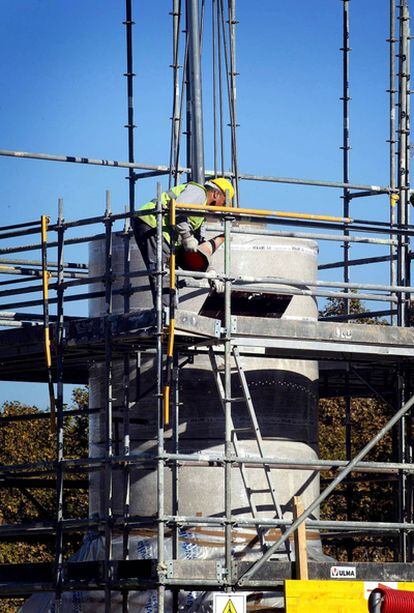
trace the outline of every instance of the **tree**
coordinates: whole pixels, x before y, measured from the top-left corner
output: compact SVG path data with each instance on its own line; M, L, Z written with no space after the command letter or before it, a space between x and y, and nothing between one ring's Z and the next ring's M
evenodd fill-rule
M50 432L50 422L39 409L16 402L4 402L0 412L0 464L8 466L53 461L56 457L55 435ZM34 488L26 481L21 485L9 487L6 480L0 490L0 523L5 524L19 524L37 520L50 520L56 517L56 507L55 476L53 472L41 475L42 487ZM54 560L54 538L42 539L1 541L0 546L0 563L43 562ZM69 416L64 419L64 458L75 458L88 457L88 419L86 415ZM88 517L88 497L87 490L83 484L83 489L64 487L64 517ZM86 389L74 389L71 406L64 408L84 410L88 407L88 393ZM64 542L65 557L68 557L78 549L82 540L82 535L67 535ZM2 613L16 611L21 601L0 601L0 609ZM65 474L66 484L86 479L86 473ZM31 414L32 419L13 420L13 418ZM11 475L18 478L17 472Z

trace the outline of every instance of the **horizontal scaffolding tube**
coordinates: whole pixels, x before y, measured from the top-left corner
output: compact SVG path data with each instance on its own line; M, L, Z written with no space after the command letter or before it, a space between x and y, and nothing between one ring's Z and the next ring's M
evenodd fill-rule
M233 290L257 292L276 293L282 295L299 295L321 297L349 298L349 294L342 292L331 292L319 290L314 291L312 290L281 287L265 288L261 285L254 286L254 281L246 281L244 277L236 279L238 283L233 283ZM382 294L366 294L356 293L352 295L353 299L393 302L397 302L398 298ZM177 277L189 278L219 278L221 279L226 277L217 274L213 276L209 273L203 273L178 270L176 272ZM266 283L272 283L272 280ZM286 281L283 284L288 285ZM296 281L294 285L298 285Z
M172 169L168 166L162 165L152 165L110 160L89 158L84 156L76 156L35 153L0 149L0 156L41 160L95 165L108 167L133 168L147 171L166 172L164 173L176 172L180 174L192 172L190 168L180 167L177 169ZM285 184L335 188L341 189L343 188L368 191L374 193L391 193L392 190L388 187L369 185L350 184L341 182L324 181L294 178L267 176L261 176L252 174L238 173L240 179L264 182L281 183ZM206 170L205 175L210 177L215 175L214 171L210 170ZM224 175L231 178L234 174L227 171Z
M358 313L354 313L339 315L323 316L318 318L318 321L344 321L362 319L368 318L371 319L379 317L383 317L395 315L397 312L396 308L391 310L381 310L364 312Z
M122 515L113 517L113 529L127 527L131 529L135 528L156 526L159 520L168 525L197 526L224 526L228 524L225 518L215 517L179 516L167 515L159 519L152 516L126 518ZM307 519L305 523L308 528L314 528L320 530L328 529L343 530L356 529L377 532L396 532L402 530L414 530L414 523L389 522L347 521L323 520ZM56 529L56 522L44 520L17 525L10 524L6 525L0 525L0 541L14 536L36 536L54 534ZM62 520L61 525L63 531L67 533L102 527L107 523L107 517L101 516L88 519L69 518ZM269 528L285 526L290 528L293 524L293 520L284 519L246 518L239 518L233 517L230 523L234 527L253 527L260 526Z
M141 454L121 455L113 457L112 462L113 466L127 464L132 466L142 464L154 463L161 459L168 462L190 463L192 465L223 465L226 457L222 454L179 454L167 453L160 456L156 454L143 453ZM294 460L286 458L264 457L252 457L235 456L230 459L234 467L240 464L254 467L266 465L287 469L328 471L333 468L345 468L349 462L337 460ZM386 462L361 462L352 468L352 472L374 472L396 474L400 471L408 473L414 473L414 464ZM50 461L0 466L0 476L16 472L40 470L45 474L55 470L55 463ZM92 458L68 459L61 462L64 469L77 469L81 471L89 467L99 469L105 462L105 458L93 457Z
M265 236L274 236L292 238L303 238L313 240L321 240L339 242L352 242L368 244L383 245L396 245L398 240L362 237L342 235L328 234L322 234L295 232L270 230L260 229L260 232L258 230L249 228L232 228L232 234L249 234L247 235L259 234ZM207 223L206 226L206 231L222 231L222 227L220 225Z
M381 256L369 258L361 258L353 260L349 260L347 263L348 266L356 266L375 263L379 263L390 262L391 258L388 254L387 256ZM343 268L345 263L344 261L339 261L337 262L332 262L318 265L318 270L332 269L337 268Z
M38 260L14 259L0 258L0 265L4 264L8 265L27 266L35 266L41 268L42 262ZM78 269L87 270L89 265L82 263L65 262L63 265L64 269ZM56 262L48 262L48 268L56 268L60 265Z

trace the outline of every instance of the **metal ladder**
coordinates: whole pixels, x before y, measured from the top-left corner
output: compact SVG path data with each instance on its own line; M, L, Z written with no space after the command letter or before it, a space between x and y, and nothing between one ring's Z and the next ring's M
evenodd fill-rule
M239 398L231 398L232 403L237 402L244 401L248 411L252 427L251 430L254 434L256 441L260 457L265 458L263 441L254 406L251 396L246 378L240 359L239 351L237 346L232 345L232 354L241 385L243 397ZM264 463L263 467L270 495L274 509L275 518L279 519L283 519L283 513L280 505L277 499L276 489L273 483L270 466ZM212 347L209 347L209 354L210 361L214 375L216 385L223 409L224 411L225 403L225 390L217 363L216 356ZM248 483L246 466L243 464L239 464L239 469L253 518L259 519L258 511L253 499L255 491ZM236 456L240 456L240 447L236 429L233 420L231 420L232 436L232 443ZM270 529L257 525L257 531L261 546L264 551L269 547L266 541L266 532ZM284 542L284 552L290 561L291 553L289 541ZM285 527L281 525L281 531L285 532Z

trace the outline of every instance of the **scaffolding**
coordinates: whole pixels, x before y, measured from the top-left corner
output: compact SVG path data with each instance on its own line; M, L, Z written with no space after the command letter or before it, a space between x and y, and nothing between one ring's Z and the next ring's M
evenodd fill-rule
M122 592L123 610L128 611L128 594L133 591L156 589L158 610L163 613L166 593L171 591L176 605L179 590L277 591L284 579L295 577L294 563L272 559L273 554L289 544L290 537L304 522L307 528L344 534L385 533L398 540L398 562L356 565L361 580L408 580L413 553L412 445L409 421L414 400L411 387L414 344L411 316L410 241L414 228L410 221L410 35L408 2L390 0L390 179L387 185L352 184L349 171L350 134L349 129L349 0L343 0L343 179L337 182L251 175L238 171L236 127L235 2L229 2L230 41L225 70L216 56L217 72L226 70L230 101L232 171L221 173L235 179L237 197L241 180L343 189L343 215L337 216L212 206L208 229L224 231L224 273L215 276L225 283L223 321L186 312L175 305L178 278L189 286L202 287L212 275L165 268L162 252L164 210L161 204L161 185L157 189L157 257L155 310L130 311L130 297L139 290L131 280L148 273L130 269L131 218L137 215L134 188L137 180L166 174L176 184L183 172L214 177L219 167L219 145L217 140L214 170L206 171L196 144L202 136L193 139L186 168L179 165L182 98L174 96L170 166L136 164L133 137L134 126L131 1L126 1L129 161L125 162L0 150L4 156L125 168L129 170L129 211L113 214L107 192L104 214L66 222L61 200L56 224L45 218L0 228L0 271L9 277L0 283L0 343L1 380L47 382L50 398L50 418L56 441L55 460L0 467L4 487L10 487L54 477L57 507L54 520L0 527L0 540L23 540L30 536L55 537L55 564L27 563L0 566L0 597L20 597L37 592L51 592L60 611L64 591L102 590L105 594L105 610L110 611L112 593ZM275 357L341 361L334 384L345 398L346 460L297 461L265 456L260 444L261 433L255 429L259 453L255 457L239 455L232 420L232 364L234 359L242 382L245 403L255 428L255 412L243 374L239 346L271 348ZM343 270L338 281L299 282L288 278L234 276L231 272L231 236L238 233L329 241L343 247L343 260L319 267ZM178 389L182 356L189 358L201 351L208 351L225 417L224 454L180 454L178 420L180 401ZM71 382L87 383L90 360L105 364L105 456L74 459L64 458L64 420L69 413L64 406L64 383ZM311 515L339 484L353 473L389 475L398 477L399 511L394 522L314 520ZM343 299L346 312L317 322L268 319L260 327L254 319L233 315L231 305L233 289L259 293L265 284L268 293ZM177 494L180 466L193 465L223 467L225 505L223 517L183 516L176 511L168 516L164 503L164 474L171 470ZM138 354L155 353L157 369L154 403L158 418L157 448L152 452L133 454L130 448L130 371ZM334 479L295 520L284 519L271 479L271 468L306 469L319 472L337 469ZM273 519L258 518L252 505L252 519L241 519L232 513L231 489L232 473L236 468L248 479L249 466L264 468L276 513ZM351 448L350 399L362 386L370 396L385 396L393 406L390 421L353 457ZM163 554L167 528L177 541L180 527L217 526L224 530L224 562L177 559L176 546L170 559ZM101 517L70 518L63 515L63 502L66 474L105 474L105 509ZM157 516L136 518L129 513L131 472L149 468L157 472ZM84 534L91 530L104 535L105 560L92 562L67 561L62 553L65 533ZM242 526L255 528L262 543L262 556L255 562L242 562L232 559L232 529ZM158 557L152 561L129 559L130 531L143 526L157 529ZM104 275L91 276L87 264L65 260L67 249L101 240L105 255ZM389 223L351 216L352 200L386 194L391 202ZM114 449L113 416L113 361L122 360L124 385L122 449ZM389 262L389 283L354 283L349 277L353 266ZM368 453L394 426L398 430L395 462L364 461ZM376 306L369 315L387 317L390 325L351 323L368 315L350 312L350 299L372 301ZM88 301L104 298L106 312L101 317L66 316L68 303L83 307ZM181 15L180 2L173 1L173 57L174 91L179 87L178 41ZM352 260L348 249L352 243L384 247L385 255ZM213 33L225 44L222 0L213 1ZM123 273L113 272L113 238L116 233L124 242ZM118 516L113 509L113 475L124 483L123 510ZM328 578L330 562L309 562L310 578ZM163 277L170 278L170 319L166 321L162 303ZM113 559L113 534L123 535L123 560ZM185 63L199 56L198 37L194 36L185 51ZM208 207L173 203L172 208L200 216ZM165 450L165 427L171 421L176 452ZM215 366L215 350L224 354L224 372L222 380ZM281 534L274 544L265 543L268 529L277 527ZM113 300L119 295L123 302L123 314L113 313ZM1 424L40 416L22 415L1 419ZM200 117L190 118L190 125L200 130ZM192 80L191 99L197 98L197 81ZM238 220L250 221L251 227L238 226ZM379 376L366 377L371 369L378 369ZM88 290L98 283L102 289ZM190 19L198 23L196 12Z

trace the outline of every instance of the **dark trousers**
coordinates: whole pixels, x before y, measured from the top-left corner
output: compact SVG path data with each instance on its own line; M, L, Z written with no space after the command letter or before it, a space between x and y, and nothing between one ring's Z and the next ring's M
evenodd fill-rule
M137 245L141 253L149 275L150 284L154 305L156 304L156 281L153 275L157 270L157 235L157 229L151 227L139 218L132 218L132 227ZM169 297L169 286L165 274L162 278L163 291L162 289L162 302L163 306L169 306L170 302ZM169 260L170 252L170 246L163 237L162 246L162 260L165 267Z

